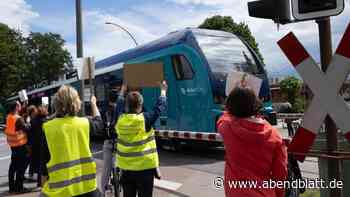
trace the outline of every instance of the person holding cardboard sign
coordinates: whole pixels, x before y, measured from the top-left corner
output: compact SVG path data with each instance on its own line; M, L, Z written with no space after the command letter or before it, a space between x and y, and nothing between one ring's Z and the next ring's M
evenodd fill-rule
M151 197L153 192L153 182L155 177L160 179L159 162L155 138L155 133L153 127L154 124L166 107L166 97L167 85L165 81L160 84L161 94L153 110L149 112L142 112L143 106L143 97L139 92L133 91L130 92L125 96L127 90L127 86L123 85L117 101L116 114L116 122L115 129L118 136L117 141L117 160L116 164L122 171L121 183L123 188L123 193L124 197Z

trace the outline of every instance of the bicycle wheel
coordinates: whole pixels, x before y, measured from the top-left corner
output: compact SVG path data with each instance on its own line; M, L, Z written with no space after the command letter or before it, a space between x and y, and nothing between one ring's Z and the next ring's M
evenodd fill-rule
M112 180L114 192L114 196L116 197L120 197L121 188L120 183L120 170L117 168L113 168L112 173Z

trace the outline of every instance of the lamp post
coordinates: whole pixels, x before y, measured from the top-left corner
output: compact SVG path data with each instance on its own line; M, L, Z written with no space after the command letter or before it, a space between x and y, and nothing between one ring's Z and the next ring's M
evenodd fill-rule
M138 45L138 44L134 36L125 28L115 23L110 22L106 22L105 24L110 25L112 25L119 28L124 31L131 37L137 47Z
M77 58L82 58L83 56L83 47L82 28L82 11L81 0L76 0L76 38L77 54ZM86 81L82 80L80 82L80 98L84 100L84 90L85 82ZM83 115L85 115L85 105L83 101L83 103L81 109L82 116Z

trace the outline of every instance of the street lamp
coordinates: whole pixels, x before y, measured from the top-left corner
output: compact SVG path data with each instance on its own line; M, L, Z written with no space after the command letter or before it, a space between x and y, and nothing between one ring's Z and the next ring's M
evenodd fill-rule
M137 47L138 45L138 44L136 40L132 34L125 28L115 23L109 22L107 22L104 24L111 25L115 26L121 29L127 33L128 33L128 34L132 39Z

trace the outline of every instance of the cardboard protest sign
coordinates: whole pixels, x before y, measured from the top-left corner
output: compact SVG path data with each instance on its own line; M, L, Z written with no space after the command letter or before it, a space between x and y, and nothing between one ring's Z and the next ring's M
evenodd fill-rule
M159 87L160 81L161 83L164 79L163 63L158 62L154 62L152 63L130 64L125 64L124 67L124 79L128 86L128 87L133 88L155 87Z
M79 58L74 61L74 65L76 68L78 72L78 76L79 80L91 79L90 78L90 74L92 79L93 77L94 79L95 66L95 62L94 57L88 57L86 58Z
M229 95L232 90L237 87L248 87L252 89L258 97L262 83L262 79L246 73L233 71L234 72L229 73L226 84L226 95Z
M19 96L21 102L27 101L28 99L27 93L26 90L22 90L18 92L18 96Z

